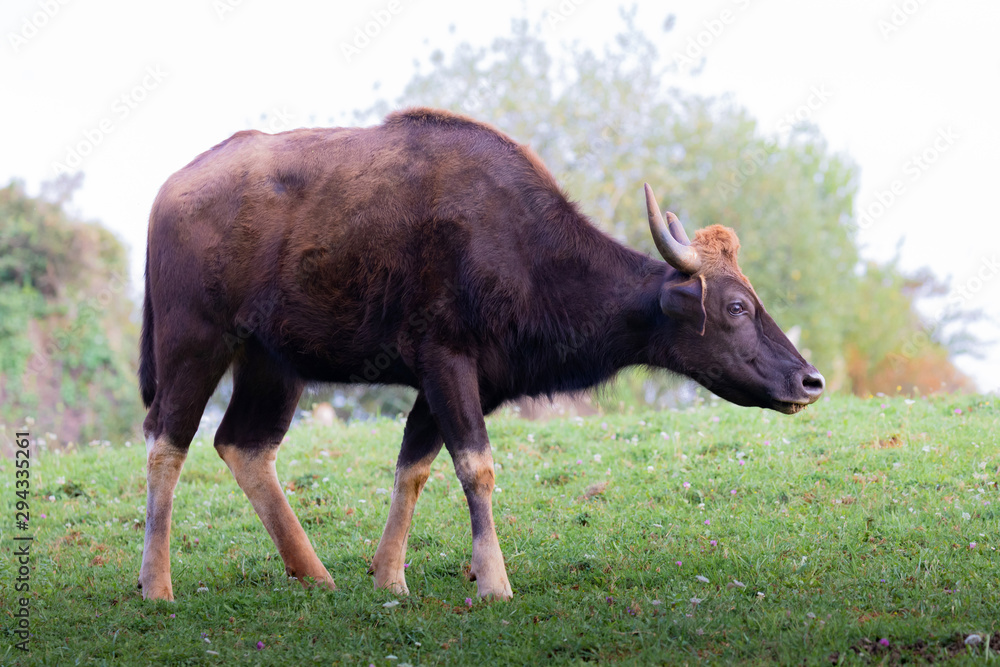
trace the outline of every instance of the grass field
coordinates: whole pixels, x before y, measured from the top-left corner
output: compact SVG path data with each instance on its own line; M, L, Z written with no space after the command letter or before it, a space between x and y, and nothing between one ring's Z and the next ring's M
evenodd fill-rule
M988 396L926 400L833 398L793 417L721 404L676 411L539 422L499 416L488 423L498 469L494 510L515 598L507 603L480 603L465 575L472 549L467 508L447 454L440 456L417 509L410 540L407 599L374 590L367 569L385 521L402 422L385 420L329 429L307 423L294 427L279 455L278 470L293 506L340 589L332 593L302 589L286 579L272 543L207 437L194 442L176 494L172 544L174 603L144 603L135 586L141 555L145 492L143 446L88 446L66 453L44 452L32 461L31 652L25 655L14 646L14 467L9 459L2 466L4 520L0 529L0 603L5 631L0 660L3 665L259 664L263 665L572 664L595 661L634 664L894 664L945 659L974 665L995 659L1000 649L1000 510L997 400Z

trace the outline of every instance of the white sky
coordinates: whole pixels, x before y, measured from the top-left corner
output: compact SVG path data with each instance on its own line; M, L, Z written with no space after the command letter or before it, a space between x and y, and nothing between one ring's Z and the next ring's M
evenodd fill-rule
M589 0L526 1L511 4L420 0L360 0L350 3L248 0L181 0L170 2L7 0L0 11L0 66L8 101L0 106L0 184L21 177L35 193L41 181L53 178L72 146L106 133L80 164L87 177L73 204L86 216L104 222L130 246L133 280L141 277L147 214L161 182L199 153L246 126L267 130L261 114L289 119L274 131L302 125L349 123L351 110L369 107L377 97L396 98L413 71L413 60L464 41L483 45L508 32L512 16L540 20L553 14L566 18L544 29L554 45L575 40L598 47L620 30L616 3ZM708 95L729 94L776 134L785 115L805 108L835 149L847 151L862 167L859 209L874 207L871 225L860 234L866 256L884 261L899 251L904 269L926 266L970 292L963 305L1000 317L1000 229L996 205L1000 58L1000 3L971 0L843 0L835 3L782 0L682 0L670 3L640 3L639 20L649 24L665 55L681 54L700 36L706 63L700 75L681 74L664 83ZM985 359L957 359L985 391L1000 389L1000 342L984 347ZM341 48L379 11L392 18L349 63ZM1000 341L1000 324L978 326L981 336ZM894 187L897 194L883 212L878 210L878 195ZM675 30L665 35L660 29L667 13L676 14ZM918 167L912 158L925 152L933 163ZM886 30L895 17L899 29Z

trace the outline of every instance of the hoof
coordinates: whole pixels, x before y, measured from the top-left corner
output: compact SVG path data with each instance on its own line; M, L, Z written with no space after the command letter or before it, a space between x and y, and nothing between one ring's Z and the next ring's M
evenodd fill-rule
M468 576L471 581L475 581L477 585L477 594L480 599L503 600L510 600L514 596L502 560L499 560L499 566L486 566L470 567Z
M337 588L333 579L328 573L326 576L315 578L308 576L297 578L304 588L322 588L331 591L336 591Z
M369 568L368 574L374 575L374 584L375 590L387 590L395 595L402 596L406 596L410 594L405 579L404 568L400 567L392 568L385 565L380 566L376 557Z
M144 586L140 579L136 585L142 592L143 600L159 600L174 601L171 584L168 581L165 585L161 583L158 585L154 583Z
M512 590L506 576L493 582L486 582L481 579L477 579L477 594L480 599L489 600L510 600L513 596Z
M405 582L406 581L392 581L380 584L376 579L375 584L375 590L386 590L397 596L409 596L409 590Z
M507 588L495 589L485 589L480 587L477 594L480 599L487 600L511 600L513 596L512 591L508 584Z

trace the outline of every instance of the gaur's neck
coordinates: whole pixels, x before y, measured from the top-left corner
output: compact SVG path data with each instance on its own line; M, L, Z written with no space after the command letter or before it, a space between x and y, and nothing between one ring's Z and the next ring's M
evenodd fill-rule
M647 363L650 336L663 317L659 307L659 291L670 268L665 264L625 247L598 231L598 235L587 240L586 254L580 257L574 268L568 265L559 274L559 280L545 286L532 318L536 323L537 341L524 351L535 359L526 370L531 380L527 393L532 395L584 389L608 380L625 367Z

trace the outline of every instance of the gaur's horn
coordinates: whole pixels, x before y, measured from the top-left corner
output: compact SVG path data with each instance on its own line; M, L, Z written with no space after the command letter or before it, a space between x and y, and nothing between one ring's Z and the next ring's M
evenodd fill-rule
M675 215L669 212L670 224L669 231L660 211L651 187L646 183L644 185L649 223L654 242L659 252L670 265L682 272L689 274L697 272L701 265L701 260L695 248L691 247L680 240L687 241L687 236L680 222Z
M669 211L666 214L666 220L668 228L674 238L686 246L690 246L691 243L682 224L679 220L676 215Z

